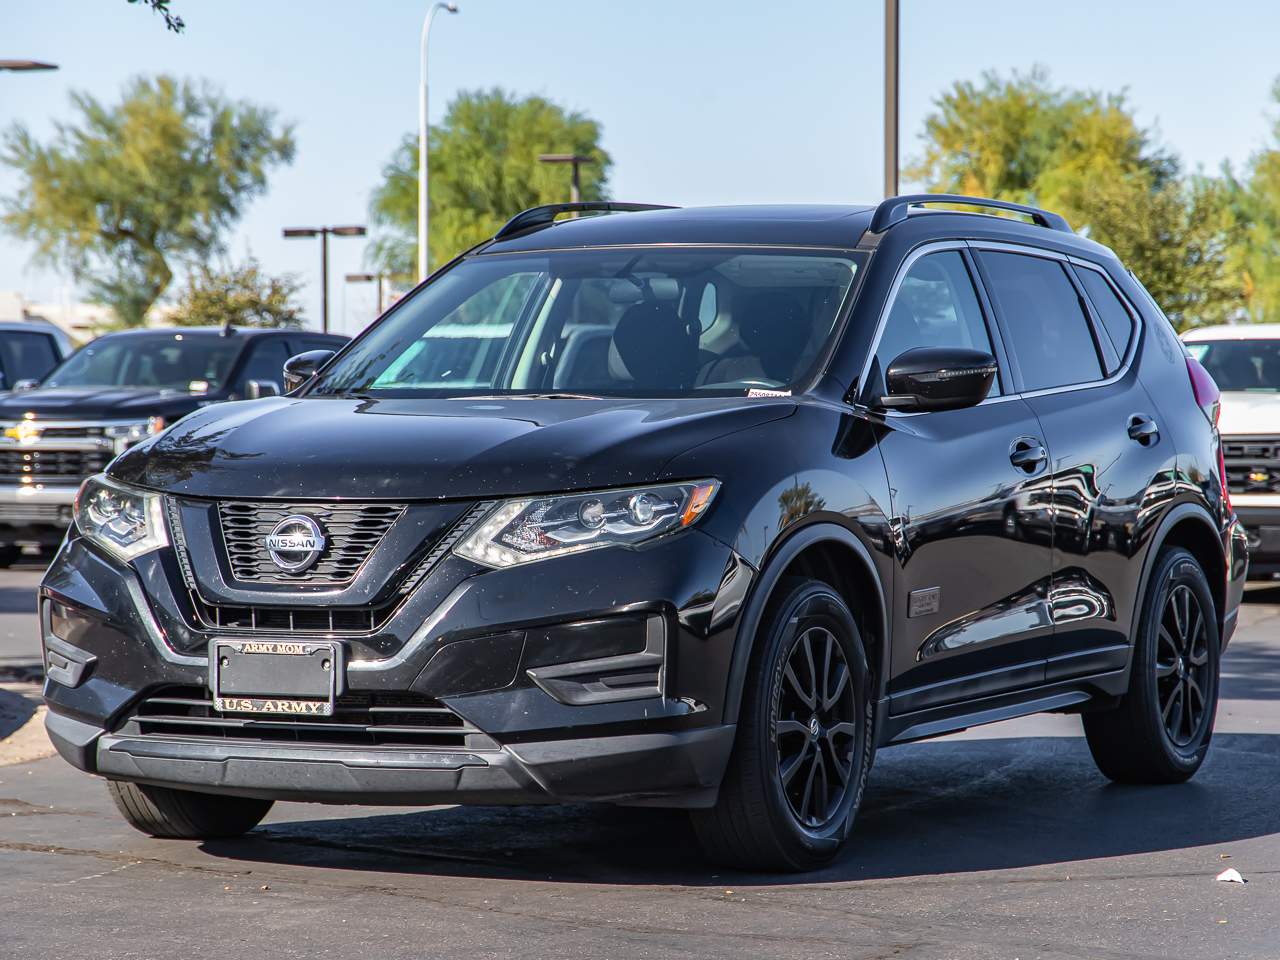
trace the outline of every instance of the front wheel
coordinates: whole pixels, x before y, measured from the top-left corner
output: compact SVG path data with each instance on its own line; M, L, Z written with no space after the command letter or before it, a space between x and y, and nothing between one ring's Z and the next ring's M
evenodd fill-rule
M848 836L865 788L873 752L873 710L867 661L858 627L846 603L832 587L820 581L796 579L780 585L778 602L772 602L754 649L744 691L736 741L715 808L693 812L694 827L709 857L746 870L812 870L832 860Z
M118 781L108 781L108 790L119 812L136 829L153 837L200 840L237 837L256 827L271 809L273 801L210 794Z
M1142 784L1182 783L1195 774L1207 754L1215 720L1219 681L1219 634L1216 613L1207 578L1197 560L1183 548L1165 549L1157 559L1142 606L1140 624L1133 653L1129 689L1115 709L1083 715L1087 743L1101 772L1115 782Z

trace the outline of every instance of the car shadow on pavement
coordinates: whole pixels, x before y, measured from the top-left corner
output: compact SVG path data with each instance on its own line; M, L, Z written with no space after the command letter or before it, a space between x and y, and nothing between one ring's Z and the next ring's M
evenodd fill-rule
M271 823L240 840L204 843L202 850L214 856L246 861L386 873L615 884L739 885L843 882L1041 866L1208 845L1227 850L1231 842L1279 831L1280 735L1230 734L1216 737L1204 768L1191 783L1166 787L1124 787L1111 784L1097 772L1082 737L1050 737L921 743L885 750L878 758L853 838L835 864L804 876L738 874L703 860L687 818L679 811L598 807L449 808L370 816Z

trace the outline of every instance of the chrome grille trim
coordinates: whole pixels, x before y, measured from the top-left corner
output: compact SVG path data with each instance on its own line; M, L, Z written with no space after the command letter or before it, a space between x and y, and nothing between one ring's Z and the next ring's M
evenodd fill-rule
M325 502L310 501L286 503L221 500L217 504L219 526L232 576L239 581L248 583L340 585L349 583L406 509L404 504ZM320 524L328 541L320 558L310 569L294 574L283 571L272 562L264 541L278 523L292 513L309 516Z
M1280 436L1228 436L1222 438L1223 456L1227 474L1228 488L1231 493L1280 493ZM1254 478L1254 474L1263 475L1260 479Z

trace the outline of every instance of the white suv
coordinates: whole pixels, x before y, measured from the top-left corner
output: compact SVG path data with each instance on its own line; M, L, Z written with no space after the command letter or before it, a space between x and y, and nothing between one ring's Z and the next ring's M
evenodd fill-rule
M1222 392L1220 430L1231 499L1248 532L1250 555L1249 575L1251 579L1271 579L1280 574L1280 323L1213 326L1190 331L1182 336L1190 352L1210 372Z

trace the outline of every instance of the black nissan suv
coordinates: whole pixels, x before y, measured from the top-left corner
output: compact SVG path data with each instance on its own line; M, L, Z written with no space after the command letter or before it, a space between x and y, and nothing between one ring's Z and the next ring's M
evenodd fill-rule
M810 869L834 856L850 832L876 749L1040 711L1078 713L1100 771L1117 782L1176 783L1191 778L1205 757L1214 723L1221 653L1235 626L1247 564L1245 540L1224 488L1215 387L1142 287L1113 254L1042 210L965 197L915 196L858 205L669 209L603 202L531 209L438 272L336 355L312 352L289 360L285 395L203 409L125 452L78 493L75 525L39 589L50 737L67 761L105 778L124 817L151 835L202 839L252 829L276 800L413 805L593 801L688 808L709 855L751 869Z

